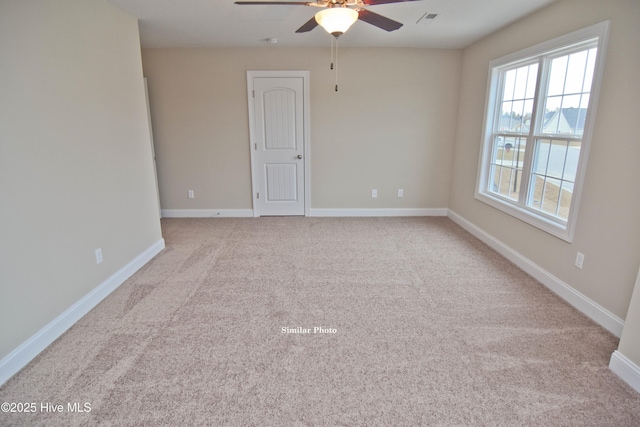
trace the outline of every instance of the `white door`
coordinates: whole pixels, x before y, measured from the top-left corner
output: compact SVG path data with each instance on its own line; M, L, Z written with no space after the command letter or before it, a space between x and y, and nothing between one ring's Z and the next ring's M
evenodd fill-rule
M283 77L259 76L257 72L249 77L250 91L250 108L252 116L252 170L254 186L254 215L259 216L305 215L305 94L305 82L302 76Z

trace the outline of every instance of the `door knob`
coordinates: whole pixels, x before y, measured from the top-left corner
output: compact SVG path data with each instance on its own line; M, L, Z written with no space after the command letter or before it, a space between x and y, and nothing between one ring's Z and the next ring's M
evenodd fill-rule
M300 153L298 156L297 154L297 159L302 159L303 157Z

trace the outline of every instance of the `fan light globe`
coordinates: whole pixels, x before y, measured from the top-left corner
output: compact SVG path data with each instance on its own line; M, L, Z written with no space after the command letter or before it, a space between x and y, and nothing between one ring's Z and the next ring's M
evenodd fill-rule
M330 8L320 11L315 15L315 19L319 25L323 27L330 34L337 38L342 34L347 31L350 27L358 18L358 12L349 8L339 7L337 8Z

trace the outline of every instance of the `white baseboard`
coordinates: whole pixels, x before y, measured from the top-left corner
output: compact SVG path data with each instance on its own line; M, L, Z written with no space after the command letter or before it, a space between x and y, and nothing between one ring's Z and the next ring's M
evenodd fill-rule
M161 212L162 218L201 218L224 217L253 217L254 215L252 209L162 209Z
M610 361L609 368L621 378L635 390L640 393L640 367L633 362L617 350L615 350L612 355Z
M161 251L165 248L165 241L161 239L144 251L70 307L39 331L6 356L0 362L0 386L26 365L48 346L72 326L125 281Z
M381 209L377 208L371 209L344 209L338 208L334 209L316 208L312 208L309 212L309 217L399 217L422 216L447 216L447 208L395 208ZM163 209L161 212L163 218L202 218L225 217L239 217L243 218L254 217L253 209Z
M338 208L334 209L316 208L312 208L310 211L309 216L314 217L399 217L422 216L447 216L448 209L444 208L395 208L349 209L342 209Z
M530 260L503 243L456 213L449 210L448 215L451 220L479 239L547 287L577 309L617 337L621 336L624 325L624 321L594 301L577 291L567 284Z

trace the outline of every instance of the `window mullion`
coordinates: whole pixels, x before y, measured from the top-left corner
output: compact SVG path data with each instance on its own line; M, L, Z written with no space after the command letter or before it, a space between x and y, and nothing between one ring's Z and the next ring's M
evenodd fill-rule
M531 133L526 137L524 137L526 142L525 156L524 156L522 172L522 178L518 200L518 204L524 206L526 205L528 190L530 184L531 178L531 172L532 157L533 147L534 141Z
M541 112L544 104L544 94L547 88L546 79L548 75L548 61L544 58L540 58L538 68L538 74L536 82L536 86L532 116L529 128L529 133L526 138L526 144L525 155L523 163L522 180L518 200L518 204L525 207L529 198L529 192L532 176L531 172L533 161L533 154L535 150L536 138L537 129L542 127L537 123L545 118Z

